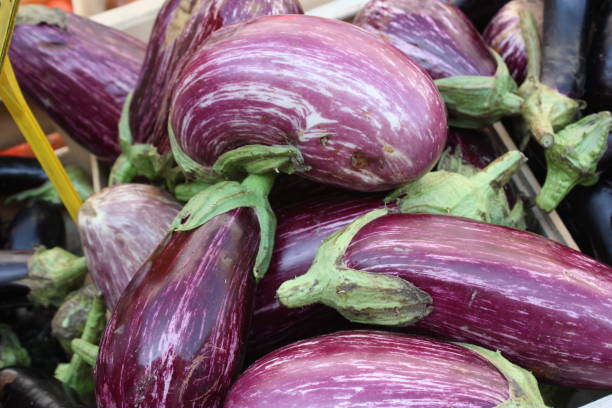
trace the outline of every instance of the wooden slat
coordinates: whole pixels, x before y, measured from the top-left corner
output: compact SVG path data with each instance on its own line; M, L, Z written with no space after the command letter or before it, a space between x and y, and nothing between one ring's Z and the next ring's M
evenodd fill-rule
M88 17L102 12L106 9L106 0L72 0L72 5L74 13L80 15Z

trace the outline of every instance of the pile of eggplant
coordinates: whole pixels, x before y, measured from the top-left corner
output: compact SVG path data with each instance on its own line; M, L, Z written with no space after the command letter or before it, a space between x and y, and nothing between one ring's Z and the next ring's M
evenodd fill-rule
M69 253L62 240L50 239L2 254L1 292L52 310L51 331L60 360L52 369L26 368L32 362L22 331L0 325L0 406L128 408L318 407L545 407L574 408L583 390L595 390L592 399L612 391L612 175L608 168L612 113L612 0L535 0L486 1L398 0L369 0L351 23L304 15L298 0L165 0L147 44L82 17L37 5L21 6L9 52L21 87L78 143L109 164L109 185L94 194L86 189L78 218L79 248ZM535 205L546 211L572 207L583 253L541 236L529 209ZM544 185L537 197L523 197L509 181L529 159ZM501 151L491 138L490 125L502 119L512 130L521 150ZM36 188L47 178L36 168L28 178ZM10 242L26 237L18 230ZM19 184L8 176L6 188Z

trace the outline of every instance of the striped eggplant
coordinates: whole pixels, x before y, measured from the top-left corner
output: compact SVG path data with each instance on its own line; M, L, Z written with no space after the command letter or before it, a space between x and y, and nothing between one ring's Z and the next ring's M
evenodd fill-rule
M340 408L349 407L388 408L421 407L438 408L511 407L540 408L545 407L535 379L529 372L511 363L499 354L477 346L447 343L426 338L379 331L344 331L298 342L277 350L260 359L243 373L232 387L225 404L224 408L263 408L274 406L289 408Z
M53 8L35 5L20 6L9 52L17 78L24 91L48 113L67 133L70 137L104 161L113 161L120 153L117 127L122 105L129 91L134 87L144 55L145 47L143 43L119 31L82 17Z
M507 68L499 56L490 52L481 36L459 9L440 0L370 0L358 14L354 20L355 24L385 39L421 65L435 80L449 111L450 122L455 126L477 128L493 123L503 116L519 114L522 98L516 94L516 85L509 74Z
M163 190L152 186L141 184L123 184L105 188L88 199L80 209L78 217L78 226L84 253L86 257L90 275L98 288L102 291L108 308L113 309L123 291L136 272L164 238L181 207L179 203Z
M120 136L122 140L122 160L110 179L117 183L129 181L133 175L132 171L141 172L151 178L156 175L147 173L147 164L156 153L164 154L170 151L167 128L170 101L176 82L188 59L212 33L222 27L264 15L293 14L302 14L302 9L298 0L166 0L157 16L147 48L147 53L137 82L123 112L125 125L120 128ZM130 148L132 143L150 145L154 146L146 149L144 157L137 157L137 148ZM135 167L135 171L119 167Z
M259 176L249 176L241 184L230 182L210 188L194 196L178 214L169 234L131 280L116 306L102 339L96 365L96 399L100 407L220 407L227 391L239 369L251 315L255 278L260 278L267 265L259 256L273 245L265 241L265 228L273 230L274 216L266 200L253 198L259 192L266 196L273 182ZM219 194L225 194L237 200L240 205L231 205L226 201L214 208L213 203L220 203ZM266 215L270 220L262 222Z
M308 273L281 285L277 293L282 304L291 307L299 307L318 302L331 306L353 321L392 325L405 325L415 319L412 313L403 314L402 304L387 299L395 291L368 283L369 277L384 276L414 285L433 299L431 313L417 322L415 326L454 340L470 342L501 351L510 360L534 372L536 376L568 386L591 388L612 388L612 348L608 345L612 334L612 268L569 248L532 233L455 217L424 214L389 214L384 210L376 210L356 220L342 231L332 235L323 243Z
M520 23L520 12L526 10L532 13L535 19L540 38L542 34L542 27L544 0L512 0L503 7L493 18L487 26L483 34L484 41L503 58L509 69L512 76L518 84L521 84L527 76L527 53Z
M240 177L246 172L292 171L311 180L361 191L381 191L400 186L421 176L433 167L444 146L447 130L444 105L434 84L424 71L391 45L350 24L340 21L300 15L263 17L219 30L191 58L177 84L170 115L171 139L174 156L185 171L205 178Z

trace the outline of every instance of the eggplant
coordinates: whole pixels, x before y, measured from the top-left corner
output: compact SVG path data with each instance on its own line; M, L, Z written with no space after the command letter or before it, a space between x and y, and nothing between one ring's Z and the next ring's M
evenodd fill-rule
M119 154L118 124L122 105L128 93L135 86L140 66L144 57L145 45L141 42L120 31L97 23L92 20L54 8L35 5L24 5L19 8L9 54L18 80L25 93L42 107L56 123L62 127L72 139L104 161L113 161Z
M603 0L601 4L596 22L596 31L593 36L593 41L588 59L588 75L586 79L586 90L585 97L590 112L595 112L608 109L612 106L612 1L607 0Z
M483 37L488 46L494 50L502 57L515 81L520 84L524 81L527 75L527 67L528 63L527 52L522 32L520 21L520 12L525 11L529 11L534 17L540 38L542 35L542 25L544 4L544 0L512 0L499 10L491 20L483 33Z
M29 199L40 200L55 204L62 204L61 200L54 186L51 181L47 181L41 185L41 186L20 192L11 196L7 199L7 203L14 200L20 201L24 201ZM82 200L86 200L93 192L93 189L91 179L87 173L79 167L71 166L66 166L65 170L76 191Z
M121 294L136 272L164 238L180 208L180 204L164 191L156 187L143 184L123 184L105 188L92 196L84 203L79 212L78 219L79 232L90 275L97 286L103 293L108 308L113 310Z
M133 407L182 407L203 406L213 408L221 406L231 383L239 370L251 316L255 277L260 279L269 262L268 252L274 243L265 236L274 232L275 218L265 199L274 181L269 177L249 176L241 183L229 182L214 186L194 196L178 214L172 226L172 230L137 272L121 296L102 338L96 365L96 398L99 406ZM221 197L232 197L235 201L222 200Z
M26 277L28 273L28 262L34 254L34 250L24 251L1 250L0 253L0 285L4 285Z
M612 266L612 177L603 178L597 185L589 189L584 189L578 197L575 210L577 220L587 233L585 234L593 249L595 257Z
M262 408L270 406L319 408L328 407L405 407L412 406L437 408L460 407L545 407L535 379L529 372L507 361L500 354L472 345L447 343L426 338L386 332L365 330L339 332L295 343L272 352L256 362L243 373L232 387L225 404L224 408Z
M0 370L0 402L4 408L20 408L24 407L39 408L83 408L85 407L75 396L65 389L59 381L37 370L20 367L12 367Z
M509 0L493 0L485 2L478 0L442 0L453 5L461 10L480 31L488 24L491 19Z
M425 72L391 45L345 22L302 15L262 17L219 30L192 56L177 84L170 115L170 135L174 157L186 173L205 179L240 178L247 173L292 172L312 180L359 191L385 191L416 179L433 167L445 143L447 130L444 105L434 84ZM247 56L243 50L246 45L250 50Z
M120 132L122 143L123 157L111 174L111 182L115 184L129 182L134 175L141 173L152 179L165 171L158 167L155 171L151 172L149 164L152 160L157 163L166 161L158 155L170 152L167 126L171 97L174 91L177 79L183 70L188 59L204 42L212 33L222 27L264 15L291 14L302 14L302 9L298 0L166 0L163 5L156 19L148 46L143 66L132 94L126 102ZM131 147L133 143L141 146Z
M93 306L94 301L99 291L91 284L87 284L68 295L53 317L51 322L52 334L60 343L66 352L70 354L74 351L70 348L70 344L73 339L80 338L83 333L88 315Z
M574 250L532 233L456 217L424 214L390 214L385 210L376 210L359 218L343 230L332 235L323 243L308 273L282 284L277 292L281 305L299 307L318 302L333 307L346 317L355 322L401 326L416 322L416 327L459 341L465 341L501 351L510 360L530 370L538 377L568 386L591 388L612 388L612 349L607 345L612 334L612 268ZM381 283L367 282L382 276L394 280ZM417 310L412 302L415 298L423 300Z
M16 215L11 222L8 229L8 240L4 248L14 250L31 250L40 245L48 247L64 246L66 241L64 221L61 210L56 205L40 200L34 200L27 203Z
M36 159L8 156L0 156L0 194L3 196L11 195L27 189L34 188L39 186L48 180L48 177Z

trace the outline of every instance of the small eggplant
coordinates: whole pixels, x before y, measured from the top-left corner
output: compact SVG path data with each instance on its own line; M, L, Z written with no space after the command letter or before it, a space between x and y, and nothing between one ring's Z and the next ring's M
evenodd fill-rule
M433 82L423 70L394 47L371 34L345 22L301 15L263 17L219 29L191 58L177 84L171 110L169 126L173 153L180 166L191 175L211 179L244 177L245 173L292 172L315 181L364 192L390 190L417 179L433 167L445 144L447 130L444 104Z
M52 332L53 336L58 340L67 353L72 354L70 343L73 339L80 338L83 333L89 312L92 308L95 299L98 295L98 291L93 285L89 284L84 286L68 295L53 317L51 324Z
M20 210L12 221L8 229L8 240L5 246L6 249L17 250L31 250L38 246L42 245L48 247L64 246L66 241L64 221L61 211L56 205L40 200L28 201L24 208Z
M608 346L612 333L612 268L574 250L532 233L455 217L425 214L390 214L385 210L376 210L359 218L343 230L332 235L323 243L308 273L281 285L277 293L281 304L290 307L300 307L318 302L333 307L350 320L358 322L402 326L416 321L416 327L459 341L467 341L501 351L510 360L530 370L537 376L563 385L590 388L612 388L612 349ZM384 276L395 281L372 284L367 280ZM423 300L417 309L414 304L415 299Z
M272 406L299 408L359 407L382 408L426 407L430 408L469 407L493 408L498 407L545 408L536 380L529 372L507 361L501 354L474 345L446 343L421 337L378 331L345 331L305 340L279 349L258 360L243 373L232 387L225 404L224 408L266 408Z
M27 189L35 188L48 181L48 177L36 159L30 158L15 157L9 156L0 156L0 195L5 196L11 195Z
M90 274L97 286L103 293L108 309L113 309L123 291L136 272L164 238L180 208L179 203L161 189L143 184L121 184L104 189L89 198L80 209L78 219L79 231Z

